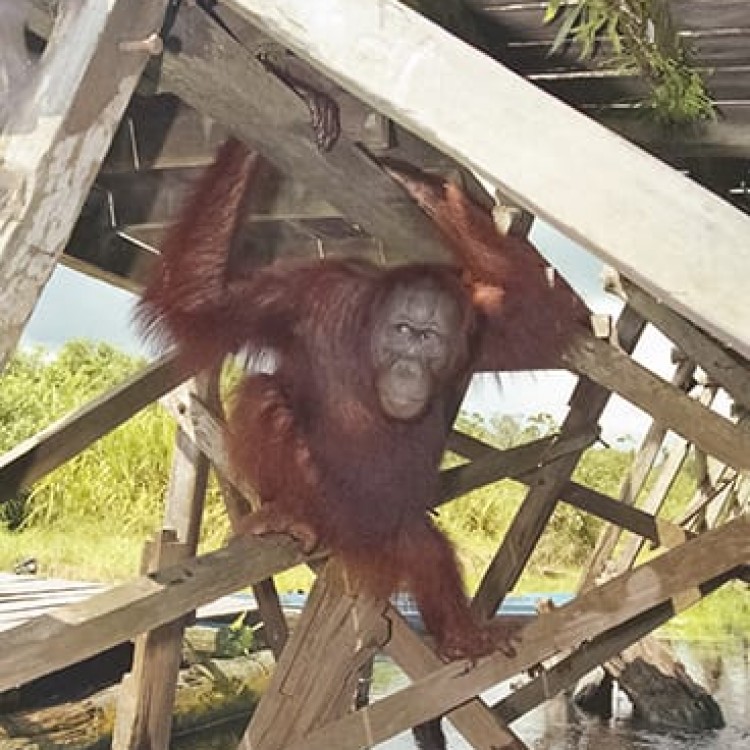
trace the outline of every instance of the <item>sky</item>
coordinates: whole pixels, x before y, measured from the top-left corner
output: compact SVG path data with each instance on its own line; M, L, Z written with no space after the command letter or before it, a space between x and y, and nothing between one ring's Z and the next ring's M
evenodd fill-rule
M72 338L105 341L129 353L148 355L131 323L132 308L137 298L129 293L59 265L46 287L21 340L21 345L26 347L39 345L54 351ZM519 373L502 375L499 386L496 377L475 376L463 406L465 411L478 413L488 419L505 414L521 419L541 413L551 414L558 422L565 417L567 403L576 381L570 373L543 372L534 374ZM549 226L537 221L532 231L531 240L587 302L594 312L616 316L623 305L617 299L603 291L601 279L603 268L601 262ZM601 421L603 439L608 443L630 446L639 442L650 422L643 412L614 395ZM650 326L636 350L636 358L648 367L668 379L673 369L668 342Z

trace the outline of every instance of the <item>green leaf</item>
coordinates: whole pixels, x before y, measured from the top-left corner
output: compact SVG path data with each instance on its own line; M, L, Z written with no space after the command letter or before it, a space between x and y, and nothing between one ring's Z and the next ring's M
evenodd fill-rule
M543 23L547 24L555 20L559 12L560 8L562 4L562 0L549 0L545 12L543 19Z

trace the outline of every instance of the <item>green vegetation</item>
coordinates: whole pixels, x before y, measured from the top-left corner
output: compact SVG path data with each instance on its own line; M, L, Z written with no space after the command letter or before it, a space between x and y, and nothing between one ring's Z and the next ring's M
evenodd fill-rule
M19 561L31 556L37 560L39 575L106 581L127 579L138 573L143 543L160 527L175 430L172 419L155 404L37 483L33 489L0 507L0 570L10 570ZM40 351L18 353L0 379L0 454L78 406L116 384L143 365L143 361L126 356L107 345L72 342L51 359ZM437 522L457 544L469 587L474 588L525 495L521 484L506 479L473 492L440 509ZM518 588L528 592L572 591L595 543L601 522L561 502ZM521 423L508 417L485 420L477 414L461 414L459 428L502 449L556 432L557 426L549 415L538 415ZM750 601L724 589L688 616L682 615L672 626L698 630L715 629L717 622L732 630L750 625ZM576 471L576 480L615 497L622 477L632 461L632 453L607 447L588 450ZM217 488L210 487L201 545L203 551L219 546L229 533ZM667 514L676 514L694 491L695 483L689 466L678 480L667 503ZM313 577L305 567L285 572L276 583L282 591L308 588ZM446 464L457 463L458 457L446 456Z
M17 560L32 556L38 560L40 574L103 580L123 579L139 570L143 541L160 526L175 430L171 417L154 404L40 481L33 488L0 507L0 539L0 569L10 569ZM0 378L0 452L4 452L62 416L118 383L144 365L143 361L123 354L108 345L70 342L52 359L42 351L18 352ZM209 492L207 521L204 528L204 545L217 546L226 535L227 527L215 488Z
M553 52L572 40L580 46L582 59L591 58L603 39L611 44L612 53L603 63L604 68L613 69L625 74L641 75L649 85L649 94L642 106L664 125L682 125L713 119L716 113L701 73L692 66L689 52L675 32L667 0L576 0L570 3L559 0L547 0L546 22L560 18L561 22L553 47Z

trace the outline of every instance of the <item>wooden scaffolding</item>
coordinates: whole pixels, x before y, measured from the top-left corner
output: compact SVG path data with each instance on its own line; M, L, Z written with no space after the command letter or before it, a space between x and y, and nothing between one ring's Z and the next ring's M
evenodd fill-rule
M750 308L746 300L750 219L743 212L394 0L228 0L214 16L208 4L154 0L68 1L54 18L55 2L34 0L28 26L47 45L22 101L0 135L0 362L9 356L57 260L136 292L148 274L161 233L194 170L209 162L215 146L231 131L264 153L279 168L275 193L251 209L247 230L270 259L294 251L312 256L356 253L387 262L447 257L433 226L365 153L397 155L428 168L460 172L471 191L482 194L465 167L499 187L505 199L554 225L617 269L612 284L627 303L609 339L590 340L567 353L567 365L580 376L559 434L502 452L458 432L452 435L449 448L469 461L444 473L441 502L507 476L527 484L528 492L477 592L473 607L489 617L517 582L559 501L608 521L577 597L526 626L517 655L443 664L389 603L349 596L335 561L307 560L319 573L301 620L290 639L270 578L305 559L291 539L240 539L211 554L195 556L208 468L221 478L231 518L240 494L252 496L226 460L223 417L209 376L181 386L170 356L0 458L1 499L9 498L163 395L179 427L162 534L154 541L144 576L6 632L0 638L0 692L132 639L137 643L134 667L122 689L114 740L116 748L166 749L183 624L190 611L220 596L252 585L278 659L272 683L239 746L243 748L299 750L367 747L443 713L476 748L523 747L508 724L732 578L750 581L750 436L745 417L750 406ZM651 414L654 422L616 499L571 480L578 459L597 438L599 417L614 392ZM260 53L276 55L333 95L340 104L344 134L330 154L314 149L304 103L257 60ZM359 672L382 649L411 677L411 685L371 705L353 707ZM630 357L647 322L661 329L680 353L670 384ZM689 449L695 452L702 474L695 500L678 521L659 517L660 505ZM523 688L493 707L478 697L485 689L551 658ZM745 159L750 151L747 133L724 123L707 131L705 142ZM668 431L679 436L642 506L635 505ZM737 410L727 419L709 407L717 388L729 395ZM660 548L660 553L634 568L642 544ZM509 2L474 3L499 17Z

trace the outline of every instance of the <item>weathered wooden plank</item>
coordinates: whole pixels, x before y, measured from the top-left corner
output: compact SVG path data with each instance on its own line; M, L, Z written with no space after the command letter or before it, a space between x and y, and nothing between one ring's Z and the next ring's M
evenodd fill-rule
M476 750L518 750L525 747L518 737L494 715L480 698L473 698L451 712L446 717L472 746ZM411 680L421 679L443 666L443 662L408 625L397 611L391 608L386 612L391 625L390 638L384 648L385 653L393 659Z
M501 451L485 444L483 451L475 451L473 459L470 463L444 470L441 474L441 489L440 502L445 502L465 494L470 491L508 476L522 479L524 475L544 465L550 464L569 453L579 453L590 446L596 439L598 431L589 429L580 433L567 436L551 436Z
M656 460L667 433L667 428L653 420L641 444L632 465L624 477L620 486L618 500L624 506L633 507L646 482L648 476ZM590 559L588 567L583 571L579 581L578 590L585 590L593 586L597 578L603 571L606 563L610 558L620 538L622 530L619 525L609 525L602 530ZM684 359L676 368L671 381L674 386L684 390L692 377L696 366Z
M281 536L234 540L225 548L118 586L81 602L63 608L3 633L0 654L0 691L9 689L83 659L177 618L205 603L269 577L305 560L294 541Z
M517 688L505 698L493 705L492 709L501 720L511 723L546 700L550 699L563 690L573 686L582 677L598 665L606 661L674 617L676 611L671 600L653 608L617 627L606 631L579 646L570 654L550 667L546 668L531 681ZM702 595L706 596L731 579L732 575L723 575L699 587Z
M95 399L49 426L36 435L20 443L0 458L0 502L6 501L122 423L160 396L175 387L185 376L179 372L172 355L167 355L147 367L144 371L133 376L117 387Z
M489 31L491 38L498 36L501 40L500 49L493 48L499 59L513 69L523 74L584 70L598 68L604 61L612 59L613 47L606 37L599 38L596 55L591 59L581 59L581 47L572 43L552 52L553 33L545 27L548 37L534 40L524 39L516 41L507 38L507 33ZM684 31L677 34L691 52L691 59L696 66L707 69L750 65L750 28L733 32L721 33Z
M166 51L162 60L160 85L211 117L261 151L285 173L295 175L312 190L319 191L349 219L363 227L367 232L384 240L388 249L387 259L448 258L434 225L389 177L358 146L343 135L331 152L323 154L315 148L308 110L299 97L275 76L267 71L253 54L230 37L197 6L182 5L172 34L180 40L179 53ZM236 27L246 25L232 17L229 22ZM244 38L246 32L237 27L237 35Z
M0 136L4 212L0 216L0 287L5 291L0 300L0 368L11 353L63 248L118 124L148 58L148 51L129 51L118 46L124 41L143 40L160 27L167 0L111 0L106 3L71 1L64 3L35 76L25 96L29 106L24 108L22 121L11 119Z
M318 578L295 630L280 658L268 689L265 693L238 748L244 750L261 747L265 750L280 750L298 741L311 731L343 715L352 705L360 669L374 656L375 651L388 637L388 626L383 614L388 605L386 601L351 595L345 569L331 560Z
M626 280L622 279L622 292L626 301L657 327L672 341L676 344L683 354L701 367L714 382L722 386L737 403L750 410L750 364L740 361L728 352L714 340L707 336L679 315L663 305L651 296Z
M678 390L606 342L591 339L575 345L565 357L572 368L622 396L653 416L655 420L670 428L711 455L736 468L750 469L750 430L737 426Z
M562 489L561 500L585 512L598 517L658 546L671 547L685 540L686 532L677 525L666 520L656 518L651 513L628 505L575 482L570 482Z
M472 452L472 463L445 470L441 473L441 491L440 502L446 502L477 488L509 476L521 482L533 484L535 480L535 471L569 453L580 455L581 449L589 446L594 432L577 436L546 438L503 451L498 451L490 446L474 440L470 443L465 440L466 436L460 436L461 446ZM659 545L676 537L678 529L671 524L656 521L651 515L571 480L560 487L559 499L580 509L626 529ZM452 445L459 442L453 437Z
M184 622L181 618L162 625L139 636L136 640L131 672L124 677L118 697L117 711L112 743L113 750L140 750L147 747L151 750L168 750L179 669L181 663ZM147 544L147 568L154 571L161 567L172 566L190 557L189 545L179 542L177 534L170 530L161 532L153 542ZM178 457L174 460L178 464L183 460Z
M740 518L716 530L711 531L576 599L570 603L541 616L525 628L515 657L509 658L501 654L484 658L473 664L462 661L450 663L398 692L306 736L303 740L291 744L284 750L327 750L332 747L359 748L371 747L404 729L446 712L489 687L559 651L574 647L604 631L618 626L670 599L678 611L700 600L699 586L742 564L750 555L750 518Z
M120 127L115 134L111 148L101 168L100 176L140 171L144 177L151 170L175 169L205 167L212 163L217 147L227 139L229 133L219 124L200 112L185 106L178 97L168 94L148 96L136 94L131 100Z
M660 468L657 478L642 505L643 510L657 517L670 491L675 483L688 455L689 445L682 440L678 444L671 446L668 454ZM615 570L619 572L631 568L634 564L643 546L643 539L634 536L629 538L617 556Z
M184 202L196 180L203 171L202 167L187 169L154 170L100 175L97 181L97 188L106 192L108 201L106 207L116 215L118 228L136 225L168 225L178 218ZM259 220L266 221L274 219L289 220L342 219L341 214L322 197L319 191L313 191L293 177L287 177L268 165L263 171L262 190L258 194L249 196L245 221L251 223ZM207 165L213 162L215 150L207 154Z
M745 301L744 281L750 272L750 258L738 251L750 234L750 218L657 160L549 96L394 0L363 0L355 4L339 0L269 2L265 0L231 0L237 11L344 87L501 188L506 194L607 262L722 341L750 356L750 310ZM611 206L618 205L618 221L611 221Z
M623 103L638 104L648 97L650 87L642 77L607 71L551 71L530 74L526 77L544 91L576 107L598 106ZM727 100L742 101L750 101L750 70L744 67L720 69L704 72L707 87L712 98L717 101Z

